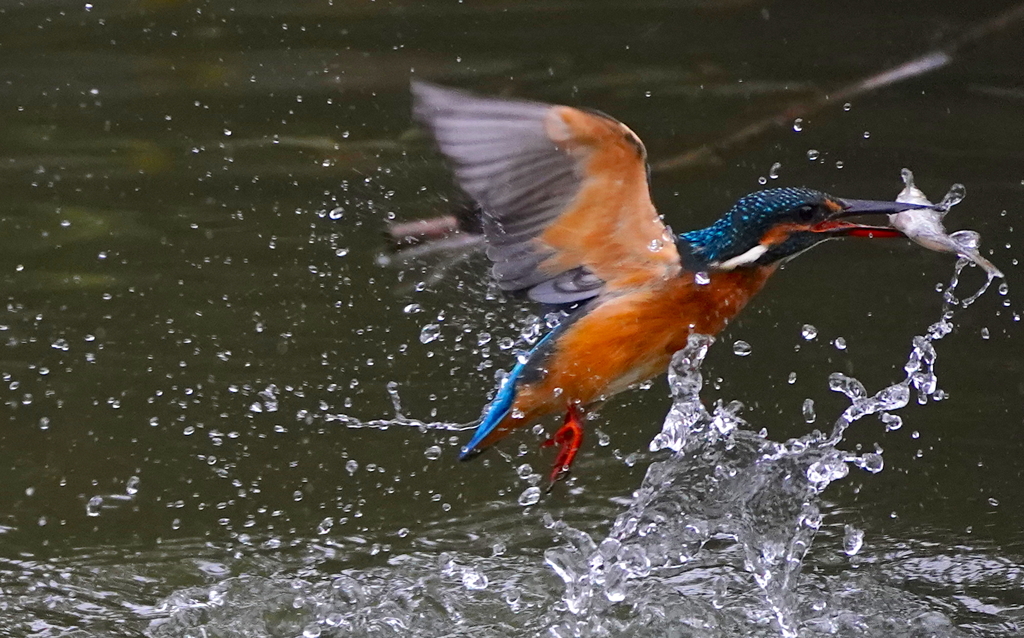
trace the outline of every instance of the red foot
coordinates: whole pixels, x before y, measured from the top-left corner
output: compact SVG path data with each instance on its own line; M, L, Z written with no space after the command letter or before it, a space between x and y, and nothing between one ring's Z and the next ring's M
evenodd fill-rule
M569 473L571 465L581 445L583 436L583 429L581 421L581 410L577 405L573 404L568 407L563 426L557 432L553 438L545 441L541 447L546 447L558 444L560 448L556 458L555 463L549 478L548 492L552 489L555 483Z

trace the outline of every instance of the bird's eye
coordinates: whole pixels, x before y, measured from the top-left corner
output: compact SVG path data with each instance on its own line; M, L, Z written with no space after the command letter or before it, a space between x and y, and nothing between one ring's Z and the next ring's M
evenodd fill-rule
M796 215L798 219L804 222L809 222L814 218L815 212L815 207L811 205L803 205L796 209Z

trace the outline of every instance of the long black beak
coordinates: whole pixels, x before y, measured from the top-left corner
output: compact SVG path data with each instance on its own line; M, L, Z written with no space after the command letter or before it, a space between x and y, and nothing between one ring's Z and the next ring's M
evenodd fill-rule
M836 201L842 208L830 216L829 219L817 225L813 230L820 233L825 233L832 236L853 236L875 238L893 238L906 237L902 232L890 226L873 226L840 221L842 218L865 215L889 215L916 208L928 208L927 206L889 201L882 201L851 199L837 199Z
M838 199L837 202L844 208L832 217L836 218L860 215L883 214L894 214L911 209L924 208L928 208L928 206L914 204L885 201L881 201L854 199Z

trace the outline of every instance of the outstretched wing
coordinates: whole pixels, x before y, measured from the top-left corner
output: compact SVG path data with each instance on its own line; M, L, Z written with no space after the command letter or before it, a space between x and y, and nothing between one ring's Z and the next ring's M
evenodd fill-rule
M601 292L636 287L677 274L681 263L672 236L657 215L648 191L645 148L629 128L606 115L563 106L482 97L415 80L412 85L415 117L431 129L442 152L451 160L459 185L481 205L488 257L494 262L492 272L500 287L509 291L526 291L530 298L545 303L570 303L595 296Z

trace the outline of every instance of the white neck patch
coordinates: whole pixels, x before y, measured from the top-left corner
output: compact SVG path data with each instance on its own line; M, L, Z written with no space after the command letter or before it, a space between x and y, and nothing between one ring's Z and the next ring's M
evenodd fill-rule
M762 244L759 244L743 253L718 264L711 265L718 270L726 271L730 271L738 267L750 264L756 261L768 251L768 247Z

